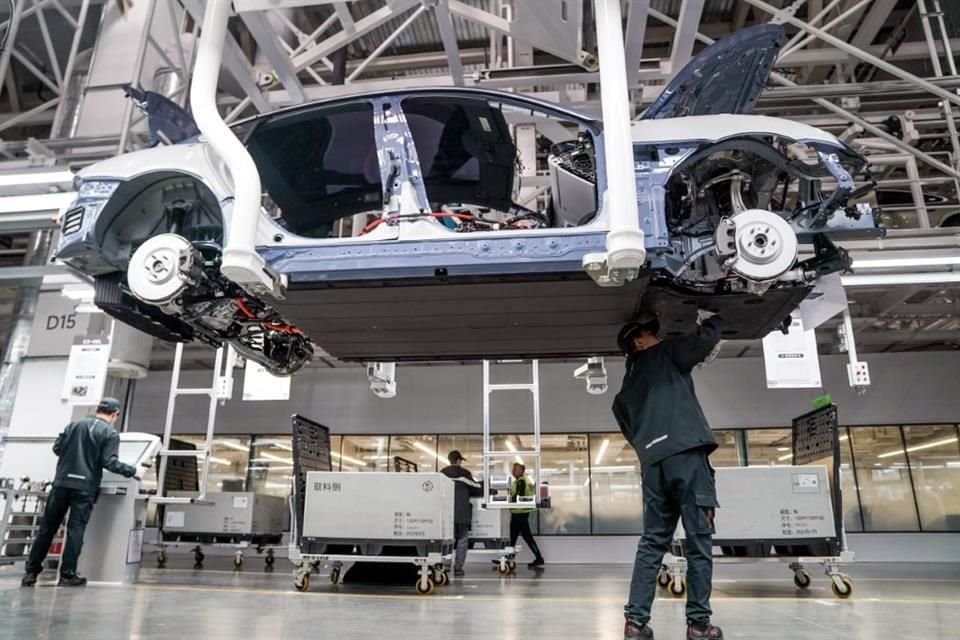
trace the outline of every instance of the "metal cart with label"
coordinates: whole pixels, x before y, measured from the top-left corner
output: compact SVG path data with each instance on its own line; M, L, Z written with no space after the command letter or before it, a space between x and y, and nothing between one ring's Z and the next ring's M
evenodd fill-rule
M297 514L296 543L290 545L290 558L295 564L294 587L301 592L309 590L310 576L329 567L331 584L338 584L345 565L358 563L411 564L419 568L415 586L418 594L431 594L436 586L445 586L449 580L443 563L454 547L454 481L439 473L335 472L311 472L305 473L303 512Z
M812 583L812 578L805 565L820 564L829 579L835 597L846 599L853 594L852 580L842 569L854 560L854 553L847 548L842 509L840 440L837 407L830 404L793 420L793 466L721 468L717 470L718 509L714 545L724 553L717 562L774 562L787 563L798 589L808 589ZM681 524L671 552L666 556L657 583L677 597L686 592L686 562Z
M207 546L232 549L234 568L239 570L245 565L245 551L252 549L264 557L265 569L271 570L275 561L275 550L286 548L281 546L284 516L287 510L286 501L283 497L244 492L221 492L207 494L200 503L193 502L166 505L163 514L157 560L159 568L165 566L168 551L186 548L194 554L195 568L201 568L205 557L203 550ZM196 498L198 492L169 492L172 497Z

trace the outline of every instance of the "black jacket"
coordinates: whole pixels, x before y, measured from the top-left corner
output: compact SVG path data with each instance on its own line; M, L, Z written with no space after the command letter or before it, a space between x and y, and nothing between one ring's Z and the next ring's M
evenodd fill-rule
M470 471L460 466L450 465L441 470L441 473L455 481L455 508L454 517L455 525L470 525L472 521L472 505L470 501L471 497L478 497L483 495L483 487L475 481Z
M99 491L103 468L126 477L133 477L137 470L132 466L119 461L118 454L120 439L115 430L106 422L94 417L89 417L69 424L58 437L53 447L53 452L59 457L53 486L84 491L96 495Z
M666 340L649 349L631 354L628 359L622 387L613 404L613 412L623 434L637 452L643 468L677 453L703 446L711 454L718 446L697 398L691 374L693 368L707 358L720 339L721 327L719 317L705 320L695 334Z

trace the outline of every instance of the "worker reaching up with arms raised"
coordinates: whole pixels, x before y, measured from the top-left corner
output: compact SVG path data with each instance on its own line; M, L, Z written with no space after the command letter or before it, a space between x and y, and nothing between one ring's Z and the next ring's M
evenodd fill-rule
M618 336L618 346L627 358L623 385L613 404L613 412L624 436L637 452L641 464L644 512L643 534L636 555L628 602L625 608L625 640L636 638L652 639L655 635L649 625L658 572L681 518L686 532L688 569L687 636L689 640L721 640L723 631L711 624L712 540L717 502L714 472L708 458L718 445L697 399L691 374L694 367L708 359L720 343L721 320L703 309L698 314L699 327L695 334L661 341L658 336L660 328L656 316L648 313L623 327Z

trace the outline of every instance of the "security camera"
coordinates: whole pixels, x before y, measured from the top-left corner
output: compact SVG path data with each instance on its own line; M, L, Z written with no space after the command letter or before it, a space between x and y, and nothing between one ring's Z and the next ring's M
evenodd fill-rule
M397 392L396 377L396 363L367 363L366 367L368 379L370 383L370 387L374 394L381 398L392 398L396 396Z
M590 357L586 364L576 369L574 373L574 378L585 380L586 388L587 392L592 395L600 395L606 393L608 388L607 379L607 374L602 357Z

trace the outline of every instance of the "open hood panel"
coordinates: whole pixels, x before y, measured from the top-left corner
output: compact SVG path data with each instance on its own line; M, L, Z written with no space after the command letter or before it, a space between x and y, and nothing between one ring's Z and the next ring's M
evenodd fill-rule
M779 53L784 34L783 26L766 24L746 28L720 40L700 52L672 79L665 89L643 115L643 119L659 119L698 115L729 114L746 114L752 111L761 92L765 87L773 65Z

